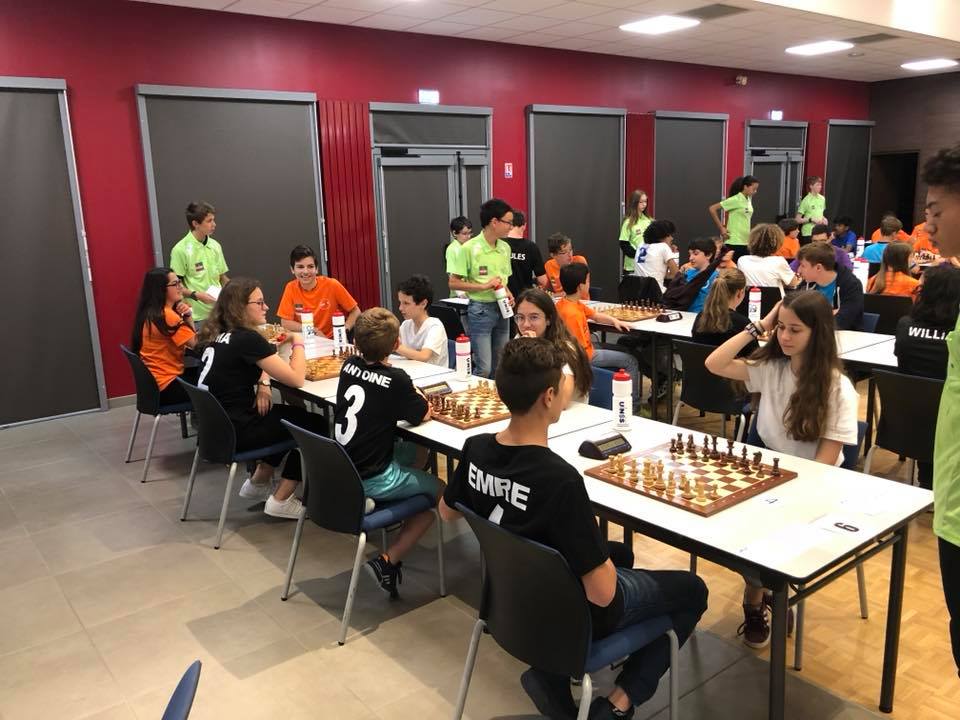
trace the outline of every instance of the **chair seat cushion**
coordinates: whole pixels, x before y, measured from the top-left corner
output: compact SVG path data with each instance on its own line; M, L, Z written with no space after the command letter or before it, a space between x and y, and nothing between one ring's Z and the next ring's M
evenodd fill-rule
M397 501L382 503L378 500L374 511L364 516L361 529L366 532L391 526L419 513L432 508L434 504L433 499L426 495L421 494Z
M611 664L648 645L673 627L672 622L669 616L663 615L651 618L625 628L592 643L584 670L588 674Z
M177 414L185 412L189 412L192 410L192 406L190 402L181 403L166 405L159 405L157 414L163 415L170 414Z
M295 440L291 439L265 447L241 451L236 453L233 458L233 462L239 462L258 459L275 454L290 450L296 447Z

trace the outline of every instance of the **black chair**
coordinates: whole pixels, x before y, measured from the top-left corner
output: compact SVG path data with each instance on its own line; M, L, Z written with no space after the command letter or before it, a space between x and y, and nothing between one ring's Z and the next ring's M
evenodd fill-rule
M866 456L863 472L869 474L874 452L879 447L911 460L910 477L912 482L917 462L933 462L934 439L940 402L944 381L936 379L883 370L874 370L873 375L880 395L881 412L877 427L875 440Z
M679 354L682 364L682 381L680 397L675 406L672 424L677 425L681 407L685 405L701 411L720 414L723 418L722 432L725 437L727 418L731 416L735 418L734 440L740 441L749 425L748 413L744 411L748 400L737 396L730 382L709 372L705 366L705 359L717 348L705 344L674 340L673 344L675 353Z
M620 303L631 301L647 300L658 302L662 301L662 292L660 286L654 278L631 275L626 275L621 280L618 287L618 299Z
M765 317L783 297L783 292L779 286L757 286L761 293L761 317ZM736 311L744 316L748 316L749 304L749 294L753 286L747 285L745 296L741 304L737 307Z
M429 311L430 315L439 319L443 325L448 339L454 339L465 332L461 320L459 310L441 303L435 303L430 306Z
M120 348L131 366L136 388L136 405L137 411L132 429L124 462L130 463L133 448L141 416L146 415L153 416L154 420L145 456L141 482L146 482L159 422L163 415L180 414L182 433L187 438L185 414L191 410L190 402L164 405L160 403L160 391L155 379L138 354L134 353L122 344Z
M603 292L604 288L591 285L589 288L589 296L590 300L598 301L602 299Z
M583 692L577 720L586 720L592 695L591 673L611 664L667 634L670 642L670 719L678 718L678 689L677 662L679 646L669 615L656 616L593 642L589 606L582 584L559 552L541 544L518 536L458 505L478 539L485 566L479 616L473 630L453 718L457 720L462 717L481 635L485 629L505 651L522 662L544 671L581 679Z
M162 720L187 720L191 711L199 681L202 664L200 660L196 660L187 669L178 684L162 716Z
M876 331L880 316L875 313L864 312L862 316L861 331L866 332L876 332ZM860 377L858 373L857 376L854 380L855 384L867 376Z
M305 505L298 520L291 548L281 600L287 600L304 523L307 515L312 522L324 529L357 536L358 543L338 640L339 645L345 644L358 578L364 558L367 533L376 530L382 531L426 510L436 511L435 499L423 494L393 502L377 501L375 510L365 515L365 495L362 481L353 463L342 446L334 441L301 428L286 421L282 421L296 440L301 454L302 480L305 496ZM442 522L437 514L437 549L441 596L446 596L443 550L443 533Z
M897 324L900 318L910 314L913 306L913 301L911 297L902 296L871 294L864 294L864 311L879 315L878 322L874 332L885 334L895 334Z
M292 438L266 447L236 451L236 432L232 422L221 404L208 390L194 386L182 380L179 380L190 398L199 423L198 442L191 469L180 519L185 521L195 481L198 465L201 459L211 463L229 466L229 473L220 514L214 548L219 549L238 464L293 449L296 445Z
M877 262L868 262L868 277L874 277L878 273L880 269L881 263Z

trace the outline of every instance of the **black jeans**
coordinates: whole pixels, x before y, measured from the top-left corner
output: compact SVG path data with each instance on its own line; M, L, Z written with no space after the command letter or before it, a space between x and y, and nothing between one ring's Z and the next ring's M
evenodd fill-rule
M917 462L917 475L919 487L929 490L933 490L933 463L923 462Z
M178 381L175 378L168 386L159 392L159 400L161 405L169 405L185 403L189 403L190 399ZM196 384L199 373L199 366L193 366L191 367L186 367L179 377L192 385Z
M960 670L960 547L938 537L939 554L942 583L948 612L950 616L949 627L951 639L953 656L959 672Z
M309 412L302 408L275 404L265 416L258 416L252 421L236 428L237 436L237 450L241 451L263 447L288 440L292 437L280 420L286 420L304 429L319 435L328 436L328 423L324 415ZM281 477L297 481L301 480L300 456L298 452L283 452L259 458L273 467L279 467L281 463L286 458Z

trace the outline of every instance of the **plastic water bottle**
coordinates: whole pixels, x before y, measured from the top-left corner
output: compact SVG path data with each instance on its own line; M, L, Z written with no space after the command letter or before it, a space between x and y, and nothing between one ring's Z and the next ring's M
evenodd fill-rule
M632 382L631 377L622 367L614 374L612 384L612 405L615 416L615 426L619 429L628 429L630 425L630 418L632 414Z
M861 236L857 237L856 253L856 257L860 258L863 254L865 246L865 238Z
M514 313L509 301L506 288L501 283L495 290L495 295L501 316L505 319L513 317Z
M748 319L753 322L759 322L761 319L761 301L762 295L760 289L757 287L752 287L749 292L748 311Z
M338 311L332 314L332 322L334 349L338 351L346 347L348 343L347 339L344 314Z
M867 286L869 277L869 263L865 258L858 257L853 260L853 273L861 282L865 290Z
M459 380L468 380L471 374L471 346L469 337L461 333L455 340L455 366L456 378Z

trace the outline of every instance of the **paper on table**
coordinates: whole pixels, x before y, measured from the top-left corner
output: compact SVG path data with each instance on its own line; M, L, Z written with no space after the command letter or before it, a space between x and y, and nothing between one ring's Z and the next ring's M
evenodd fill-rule
M873 516L899 509L899 499L891 492L882 492L876 495L850 495L840 501L840 505L847 511L869 516Z
M781 565L785 561L801 555L824 541L825 537L825 531L815 525L806 524L785 527L772 535L765 537L746 546L739 551L740 556L766 566Z
M210 295L216 300L218 299L221 291L221 287L216 285L212 285L207 288L205 292Z

